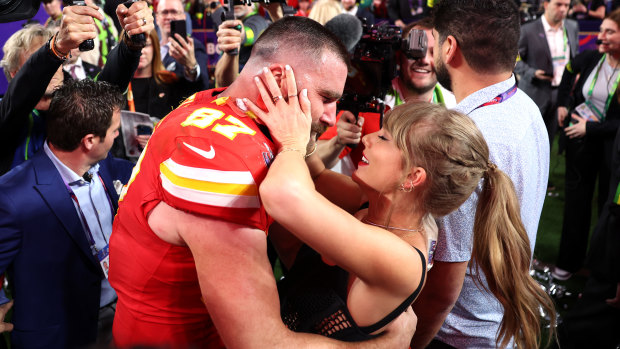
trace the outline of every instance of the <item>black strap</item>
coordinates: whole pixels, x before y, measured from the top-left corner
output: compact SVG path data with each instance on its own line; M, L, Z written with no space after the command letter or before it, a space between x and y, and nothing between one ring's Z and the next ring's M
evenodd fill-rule
M415 250L417 251L421 258L423 271L421 280L419 285L413 293L400 305L394 310L381 320L374 324L369 326L361 327L359 328L364 332L370 334L384 327L396 318L401 314L411 305L418 295L422 288L424 283L426 271L426 261L424 256L422 252L418 249L414 247Z

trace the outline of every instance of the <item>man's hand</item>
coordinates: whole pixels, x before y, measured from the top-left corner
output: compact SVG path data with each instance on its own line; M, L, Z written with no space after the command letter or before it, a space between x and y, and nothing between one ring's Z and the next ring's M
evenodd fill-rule
M217 41L219 49L224 52L227 53L235 49L239 50L245 34L244 26L240 20L226 20L218 27L217 36ZM238 25L242 29L240 30L235 29Z
M570 138L580 138L585 136L586 132L586 125L587 121L583 118L578 115L573 113L571 116L573 119L577 120L577 123L573 124L573 125L566 128L565 129L565 134Z
M154 19L152 14L152 10L148 7L148 3L145 1L139 1L134 3L128 8L123 4L119 4L116 10L116 14L121 25L128 35L132 36L137 34L144 33L147 35L154 29Z
M398 19L394 21L394 24L399 27L402 28L404 28L406 25L402 20Z
M418 320L416 315L413 311L411 306L409 306L406 311L393 321L385 328L384 337L389 337L395 341L393 348L409 348L413 335L414 335Z
M540 80L550 81L554 78L552 77L553 76L545 75L545 71L539 69L535 71L534 77Z
M14 326L10 323L4 322L4 319L7 313L11 308L13 305L14 301L12 299L10 302L0 305L0 333L12 331Z
M140 135L136 136L136 140L142 149L144 149L145 148L148 141L151 137L150 133L149 135Z
M54 43L56 50L61 54L68 55L71 49L77 48L83 41L96 38L98 34L97 28L94 22L93 17L103 21L103 15L99 12L97 7L89 0L86 6L68 6L63 9L62 21Z
M558 124L561 127L563 127L565 118L568 114L568 110L566 107L560 106L557 110Z
M193 40L189 37L190 38L184 38L176 32L174 38L175 39L170 40L170 49L169 54L180 64L185 67L186 71L191 70L196 66L197 62L195 57Z
M358 144L361 140L362 132L362 128L364 120L363 117L359 117L356 121L356 117L350 112L344 110L341 116L336 125L337 127L337 136L336 143L343 145L354 144Z
M620 309L620 282L619 284L618 282L617 287L615 298L610 299L606 299L606 303L610 306Z

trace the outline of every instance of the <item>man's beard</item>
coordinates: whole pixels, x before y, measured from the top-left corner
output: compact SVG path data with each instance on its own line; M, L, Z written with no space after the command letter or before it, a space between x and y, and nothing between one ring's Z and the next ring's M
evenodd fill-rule
M327 130L328 126L327 126L320 121L315 121L317 122L312 122L311 127L311 136L307 145L307 150L306 148L307 153L309 153L314 149L317 139Z
M438 81L443 87L452 92L452 83L451 78L447 69L445 65L441 59L439 59L436 63L435 65L436 75Z
M436 81L424 86L417 86L412 83L410 79L407 79L405 82L406 87L411 91L417 94L418 95L422 95L426 93L434 88L436 84Z

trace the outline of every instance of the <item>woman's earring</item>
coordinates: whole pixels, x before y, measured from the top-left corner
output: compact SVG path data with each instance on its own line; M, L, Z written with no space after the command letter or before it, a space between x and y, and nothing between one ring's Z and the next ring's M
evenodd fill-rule
M407 188L405 188L404 183L401 183L399 190L407 193L412 192L414 190L414 186L413 181L410 181L410 186Z

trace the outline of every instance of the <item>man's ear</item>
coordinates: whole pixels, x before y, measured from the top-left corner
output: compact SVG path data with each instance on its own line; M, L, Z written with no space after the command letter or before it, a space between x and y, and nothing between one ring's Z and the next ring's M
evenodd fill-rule
M99 137L98 137L93 134L86 134L81 140L81 145L86 152L91 151L98 142L99 141Z
M274 63L269 66L269 67L279 87L282 92L281 95L286 95L287 88L286 84L285 73L285 69L284 65L278 63Z
M449 65L452 63L454 63L457 57L457 52L460 51L458 45L458 43L455 37L451 35L449 35L445 40L442 45L442 48L443 54L445 58L445 63Z

